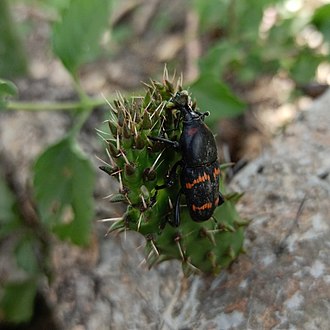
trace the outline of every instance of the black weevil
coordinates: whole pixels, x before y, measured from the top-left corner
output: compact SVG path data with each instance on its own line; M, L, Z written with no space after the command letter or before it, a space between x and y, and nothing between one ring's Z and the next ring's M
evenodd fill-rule
M176 109L180 110L182 122L182 132L179 141L174 141L160 137L148 137L152 140L162 142L168 145L181 153L182 159L175 163L168 175L164 184L155 186L157 190L172 186L176 180L178 167L181 167L180 177L181 187L176 198L173 225L178 227L180 223L180 205L181 195L184 194L191 218L197 222L205 221L211 218L216 207L223 203L224 199L219 190L219 183L220 169L219 167L216 143L213 134L204 122L204 117L209 113L201 113L192 109L189 103L189 97L187 91L182 91L177 93L170 100L174 105Z

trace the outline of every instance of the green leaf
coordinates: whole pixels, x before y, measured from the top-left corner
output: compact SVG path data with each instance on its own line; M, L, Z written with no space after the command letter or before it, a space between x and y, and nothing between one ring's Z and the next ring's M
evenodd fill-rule
M3 295L0 304L1 309L6 321L13 322L17 323L27 321L32 317L33 312L34 300L36 293L36 282L33 278L23 282L17 283L9 283L5 285Z
M231 63L241 61L242 58L244 58L245 54L242 54L241 46L229 40L225 40L218 43L209 50L206 54L200 61L200 69L203 74L210 73L222 77L224 73L228 67Z
M18 92L16 85L10 81L2 79L0 79L0 108L4 107L5 106L7 102L7 98L11 96L16 96Z
M214 75L208 74L202 74L199 78L191 87L191 91L193 95L198 101L198 105L201 111L210 111L210 116L206 118L210 121L216 120L220 118L236 116L244 111L245 105L239 98L235 96L225 84L217 79Z
M48 148L38 159L35 165L34 185L36 198L40 215L43 222L47 225L62 239L68 239L77 244L87 244L90 236L91 222L93 215L93 201L92 196L94 184L94 172L90 162L80 150L73 140L69 138L65 138L56 144Z
M0 72L0 76L7 78L12 78L16 76L21 76L27 74L27 60L23 45L19 33L19 25L16 21L11 14L10 6L12 1L2 0L0 3Z
M237 37L241 41L253 43L259 38L259 29L262 19L265 8L279 1L277 0L251 0L247 1L236 1L231 2L232 9L228 12L229 17L230 15L228 23L231 27L234 33L231 35Z
M294 81L299 84L305 84L310 82L314 80L316 72L318 66L324 59L324 57L314 55L310 50L306 48L305 50L301 51L298 55L294 60L290 69L290 73Z
M15 250L15 254L17 263L20 268L24 269L27 273L32 274L37 274L39 271L38 263L36 257L36 251L35 246L37 243L37 241L28 235L28 236L22 238L18 243Z
M228 1L208 0L209 1L201 0L193 0L192 5L198 14L199 18L199 23L203 32L215 26L219 26L221 22L221 26L227 26L228 18Z
M0 96L5 95L16 96L17 94L17 88L15 84L10 81L2 79L0 79Z
M71 0L69 5L63 12L61 21L54 25L52 39L54 52L60 59L66 68L74 75L80 65L94 58L99 52L99 44L102 33L105 31L108 23L111 0Z
M325 39L329 42L330 42L330 4L327 4L320 7L316 10L311 20L311 23L316 26L318 30L322 33Z
M2 176L0 174L0 211L1 209L0 216L0 238L4 237L9 234L15 230L20 226L20 221L16 209L16 201L14 196L10 190L7 186Z

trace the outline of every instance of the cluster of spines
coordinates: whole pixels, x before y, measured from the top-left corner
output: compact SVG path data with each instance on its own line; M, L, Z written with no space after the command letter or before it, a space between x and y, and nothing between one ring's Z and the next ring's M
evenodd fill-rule
M119 95L118 99L111 105L110 118L108 122L111 137L106 139L107 145L107 154L109 160L106 165L99 167L110 175L118 179L120 187L119 193L110 197L110 202L125 202L129 205L127 210L122 219L116 219L110 230L123 230L127 229L141 231L144 225L147 221L145 213L152 208L157 201L153 201L154 189L156 185L157 179L163 180L169 165L161 166L165 159L162 159L162 146L151 142L149 136L158 136L165 125L173 131L174 116L168 110L164 115L164 109L168 100L174 92L173 86L168 82L163 85L153 81L151 85L147 85L148 89L145 97L141 98L134 97L129 100L123 98Z

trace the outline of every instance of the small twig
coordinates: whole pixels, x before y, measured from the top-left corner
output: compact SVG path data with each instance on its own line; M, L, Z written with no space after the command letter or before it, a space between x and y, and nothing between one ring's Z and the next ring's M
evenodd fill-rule
M295 227L298 227L298 221L302 213L304 205L306 201L307 197L307 195L305 195L302 200L299 206L294 220L289 230L286 235L280 242L275 252L277 254L275 255L280 255L284 250L286 247L288 238L291 236Z

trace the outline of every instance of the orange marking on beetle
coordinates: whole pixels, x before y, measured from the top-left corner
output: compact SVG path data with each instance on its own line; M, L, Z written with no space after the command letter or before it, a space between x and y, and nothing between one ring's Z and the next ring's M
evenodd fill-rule
M193 188L193 186L199 183L203 182L208 181L210 180L210 176L204 172L203 176L198 176L198 178L192 181L194 182L190 183L189 182L185 184L186 188L189 189Z
M218 168L214 168L213 173L214 178L216 178L220 173L220 169Z
M213 203L206 203L200 206L197 206L193 204L192 207L193 211L200 211L208 209L211 209L213 205L211 204Z

